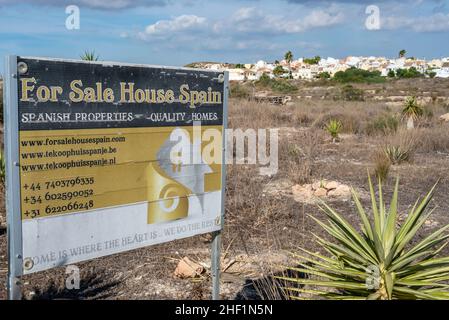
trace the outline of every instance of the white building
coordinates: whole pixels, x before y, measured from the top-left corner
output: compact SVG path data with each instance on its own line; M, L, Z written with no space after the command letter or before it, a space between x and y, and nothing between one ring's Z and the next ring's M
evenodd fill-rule
M243 81L245 80L245 76L244 71L246 70L239 68L233 68L235 69L230 69L226 70L229 72L229 80L232 81Z
M449 58L435 59L428 61L422 59L398 58L389 59L384 57L358 57L350 56L340 60L330 57L325 58L320 60L318 64L305 64L302 58L287 63L285 60L280 63L286 70L291 70L292 78L299 79L311 80L317 77L321 72L328 72L331 76L340 71L344 71L352 67L358 68L371 71L379 71L382 76L387 76L391 70L396 71L399 69L408 69L413 67L423 74L430 70L436 73L436 77L449 78ZM230 81L251 81L258 80L264 73L271 78L275 78L273 71L277 65L260 60L253 64L245 64L243 68L232 68L228 65L209 63L202 66L205 68L215 70L229 70Z
M313 78L312 74L311 69L307 68L300 68L298 69L293 71L292 74L293 79L301 79L310 80Z
M449 68L440 68L442 69L437 69L436 72L436 76L434 77L445 78L449 78Z

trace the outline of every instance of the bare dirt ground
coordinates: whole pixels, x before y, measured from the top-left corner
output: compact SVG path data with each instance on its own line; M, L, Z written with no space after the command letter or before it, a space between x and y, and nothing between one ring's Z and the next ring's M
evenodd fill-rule
M363 101L349 101L335 98L334 94L326 95L318 92L338 90L327 85L300 85L299 91L292 94L293 100L288 105L278 106L234 98L230 102L229 124L231 128L280 128L279 153L279 172L271 177L259 175L258 167L251 165L228 165L226 218L223 242L223 254L222 299L241 298L246 295L254 298L255 292L246 286L254 279L264 279L273 270L280 270L280 265L293 265L286 252L298 246L315 251L320 250L312 240L311 231L322 236L322 232L308 215L321 216L319 209L312 203L297 201L292 193L292 186L315 182L324 179L355 187L362 195L367 193L367 170L373 173L377 165L375 155L380 147L393 141L403 132L400 116L401 104L392 104L401 97L412 95L431 98L422 102L427 113L412 132L415 143L409 161L391 166L384 187L387 199L391 194L396 176L400 176L400 213L405 214L419 197L426 193L436 181L440 179L432 205L436 208L431 220L427 222L416 241L429 232L449 222L449 123L441 123L437 117L449 111L445 98L449 97L449 80L403 80L393 83L358 86L367 93ZM78 264L82 277L80 290L65 290L65 268L59 268L23 277L24 299L66 298L75 299L210 299L210 281L207 272L197 279L179 279L172 276L178 261L185 256L207 267L210 263L210 238L202 235L191 238L135 250ZM6 297L5 283L7 270L6 253L6 230L0 227L0 300ZM358 225L357 215L352 200L329 197L327 201L350 221ZM334 143L322 128L329 118L337 118L343 123L343 130L340 141ZM379 119L390 116L399 118L398 128L385 130ZM4 218L4 196L2 192L0 202ZM362 197L362 203L369 209L369 199ZM442 254L449 254L447 246Z

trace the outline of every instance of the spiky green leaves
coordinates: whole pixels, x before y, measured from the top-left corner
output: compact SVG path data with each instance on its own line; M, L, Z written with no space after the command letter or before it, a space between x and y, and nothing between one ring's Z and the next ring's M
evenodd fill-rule
M415 120L419 118L419 117L423 115L423 110L421 107L418 103L416 97L412 96L407 98L404 104L404 107L402 111L402 115L407 118L411 118Z
M449 257L436 257L444 248L449 235L445 233L449 228L449 224L434 232L412 247L412 241L421 227L431 214L427 209L433 195L436 184L421 201L417 201L408 214L402 226L398 227L398 205L399 179L396 182L392 198L388 210L383 200L382 187L379 182L377 199L370 177L369 186L372 208L372 219L365 211L355 190L352 190L354 202L362 224L360 233L345 218L323 202L319 206L328 218L326 222L312 217L334 241L328 241L314 235L319 245L331 256L327 256L301 249L306 255L294 254L300 267L295 269L307 275L303 280L284 277L279 278L308 286L300 289L296 287L285 288L292 297L301 299L305 293L332 299L449 299Z
M330 134L333 139L338 139L339 135L340 132L342 128L342 124L341 121L335 119L331 119L326 125L325 127L326 131Z
M89 61L98 61L100 56L96 55L95 51L90 51L86 50L80 57L82 60Z

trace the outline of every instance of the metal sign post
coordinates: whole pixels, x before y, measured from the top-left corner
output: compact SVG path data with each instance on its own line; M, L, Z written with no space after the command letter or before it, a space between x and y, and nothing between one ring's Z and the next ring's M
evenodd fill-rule
M222 188L221 219L220 224L223 229L225 212L226 172L226 148L227 144L226 135L228 111L229 80L229 73L225 71L224 88L223 119L222 144L222 167L221 188ZM220 300L220 277L221 269L220 265L221 251L221 237L222 229L213 233L211 263L212 289L212 300Z
M220 300L219 292L220 294L220 267L221 245L221 231L213 232L212 250L211 265L212 287L212 300Z
M6 200L7 222L8 248L8 280L7 285L8 299L13 300L17 300L21 299L21 290L19 277L23 274L22 261L22 231L20 201L20 190L19 161L18 157L19 153L18 139L18 88L17 83L18 73L16 56L9 56L6 58L5 69L4 111L5 140L4 138L6 166Z

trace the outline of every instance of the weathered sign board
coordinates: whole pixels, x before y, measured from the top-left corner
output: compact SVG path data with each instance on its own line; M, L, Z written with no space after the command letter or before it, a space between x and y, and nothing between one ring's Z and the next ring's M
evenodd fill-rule
M14 277L94 258L221 229L224 197L223 132L226 125L227 103L227 73L181 68L10 56L7 57L5 98L6 132L5 141L7 165L7 203L10 251L10 272ZM203 152L213 140L211 136L215 137L213 155L215 162L203 160ZM177 153L179 162L173 163L173 152ZM220 135L208 134L206 141L203 133L212 131Z

